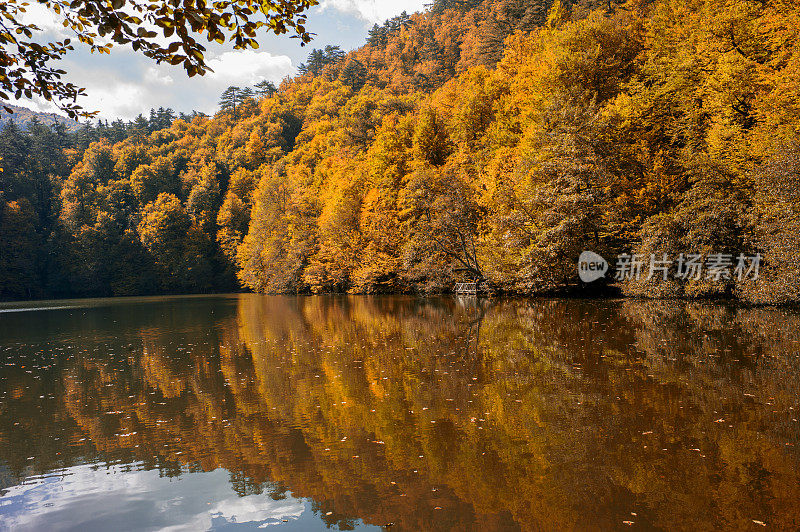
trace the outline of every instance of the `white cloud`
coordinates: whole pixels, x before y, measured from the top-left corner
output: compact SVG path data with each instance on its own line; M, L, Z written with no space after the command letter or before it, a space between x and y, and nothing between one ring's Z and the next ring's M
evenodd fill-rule
M92 83L86 85L89 96L83 104L85 108L93 110L100 110L103 116L118 117L133 117L141 112L141 102L146 101L149 92L148 87L133 83L116 82L112 84Z
M28 24L34 24L43 31L49 34L48 37L62 38L68 35L67 29L62 25L61 21L55 13L47 8L43 5L36 3L26 6L26 12L20 18L23 23Z
M171 85L174 83L174 79L170 75L162 73L157 67L151 67L146 71L145 78L146 81L158 84L165 85Z
M20 485L7 488L0 500L0 529L13 530L96 529L154 529L176 531L209 530L212 526L212 521L220 519L227 523L271 523L298 519L305 511L305 503L292 497L276 502L265 495L237 496L230 487L228 473L222 470L206 473L185 474L177 478L161 477L157 471L126 471L126 466L97 467L90 465L82 465L51 473L47 476L32 478Z
M322 0L320 6L323 11L327 9L333 9L345 13L351 13L368 22L373 23L380 23L401 13L406 10L410 14L414 12L422 10L431 0Z
M251 50L225 52L209 60L207 65L214 71L205 77L214 80L223 80L228 85L250 85L266 79L273 80L279 79L291 72L292 66L290 58L286 56L275 56L268 52L259 52Z
M17 101L12 99L11 104L30 109L36 112L63 114L54 103L47 101L43 98L37 96L30 100L21 100Z

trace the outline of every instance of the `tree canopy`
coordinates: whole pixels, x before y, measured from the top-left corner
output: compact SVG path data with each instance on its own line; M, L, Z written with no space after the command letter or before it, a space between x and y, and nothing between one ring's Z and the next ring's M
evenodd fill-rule
M318 75L327 65L334 64L343 60L346 54L339 46L333 45L328 45L323 49L313 49L309 54L306 62L301 64L298 69L301 74L307 74Z

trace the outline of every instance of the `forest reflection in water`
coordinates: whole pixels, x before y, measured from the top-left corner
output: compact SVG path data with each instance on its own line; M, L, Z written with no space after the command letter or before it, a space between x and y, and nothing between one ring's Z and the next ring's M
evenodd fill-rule
M285 520L276 509L263 523L292 524L305 500L321 528L394 524L392 530L623 529L800 529L800 477L799 470L800 313L784 309L755 309L704 303L580 300L501 300L394 297L276 297L240 296L98 300L58 309L0 314L0 487L0 526L18 522L33 507L11 500L21 486L90 464L109 468L107 482L128 490L124 475L157 470L159 479L193 479L226 469L229 488L254 504L295 504ZM143 489L138 497L164 497Z

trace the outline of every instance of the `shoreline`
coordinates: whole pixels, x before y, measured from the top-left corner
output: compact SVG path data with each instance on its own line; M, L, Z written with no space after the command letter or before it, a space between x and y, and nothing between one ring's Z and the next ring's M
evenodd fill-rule
M767 308L800 309L800 300L781 303L757 303L731 297L671 297L653 298L625 295L621 293L580 293L573 291L560 293L556 292L525 294L510 292L470 294L458 294L452 291L448 292L417 293L411 292L352 293L344 292L326 292L314 293L310 292L260 293L248 291L240 292L223 292L103 296L95 296L14 300L0 300L0 314L13 311L38 310L37 308L27 308L33 305L45 305L44 310L91 307L85 303L97 301L109 302L114 301L129 303L144 303L168 300L183 300L250 295L272 297L360 297L369 298L406 297L420 300L445 297L499 301L503 300L516 301L524 299L535 300L563 300L673 302L716 304L729 305L746 308ZM74 305L58 307L51 306L52 304L74 303Z

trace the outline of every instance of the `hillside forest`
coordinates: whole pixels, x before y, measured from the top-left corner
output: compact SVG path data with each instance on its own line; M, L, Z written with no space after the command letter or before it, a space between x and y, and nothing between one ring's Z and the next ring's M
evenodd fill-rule
M132 124L88 126L72 131L31 121L25 129L7 123L0 134L0 299L17 299L250 290L265 293L425 293L449 291L458 280L479 279L500 293L533 294L586 290L576 268L579 253L590 249L611 260L621 254L759 254L762 258L759 278L721 277L630 279L616 283L626 295L661 297L731 297L758 304L800 301L800 268L795 258L800 247L800 17L795 0L435 0L423 13L399 16L373 28L362 47L347 53L334 45L312 51L296 76L275 86L227 89L216 116L180 115L162 109Z

